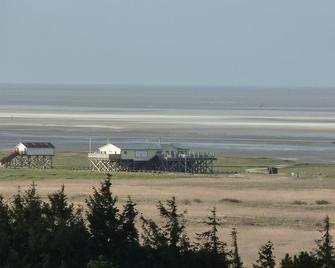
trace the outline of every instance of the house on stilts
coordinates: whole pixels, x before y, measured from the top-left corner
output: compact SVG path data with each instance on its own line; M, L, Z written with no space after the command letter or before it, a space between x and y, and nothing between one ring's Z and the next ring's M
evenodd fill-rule
M39 168L43 169L52 168L53 162L53 157L55 154L55 147L52 143L46 142L20 142L10 154L0 160L0 167L9 168Z
M181 172L197 174L198 173L207 174L214 173L213 163L216 159L215 153L193 152L186 148L177 144L149 143L109 143L99 148L97 152L89 153L88 156L91 170L101 172L126 171L148 171L171 172Z

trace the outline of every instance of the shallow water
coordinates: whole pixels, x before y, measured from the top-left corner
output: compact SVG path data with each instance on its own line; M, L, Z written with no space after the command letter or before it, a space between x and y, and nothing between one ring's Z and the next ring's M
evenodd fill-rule
M87 150L89 135L93 138L94 147L104 143L107 136L112 141L156 141L160 138L165 141L182 143L199 150L212 150L229 155L271 157L331 162L335 161L335 133L335 89L247 89L225 88L128 87L88 86L9 86L1 85L0 90L0 150L8 150L21 140L47 140L53 142L59 150Z

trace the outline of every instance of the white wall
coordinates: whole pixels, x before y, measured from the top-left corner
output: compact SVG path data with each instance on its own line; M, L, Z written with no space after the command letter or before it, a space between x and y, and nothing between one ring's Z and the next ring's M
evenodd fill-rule
M99 152L103 154L121 154L121 149L118 147L112 144L107 144L99 148Z

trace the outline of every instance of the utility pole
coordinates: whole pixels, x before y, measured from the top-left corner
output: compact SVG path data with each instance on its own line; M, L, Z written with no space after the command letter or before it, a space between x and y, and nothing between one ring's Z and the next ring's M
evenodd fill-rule
M93 152L92 151L92 138L90 135L89 142L89 153Z
M187 165L186 152L185 154L185 158L184 156L185 162L185 175L187 172Z

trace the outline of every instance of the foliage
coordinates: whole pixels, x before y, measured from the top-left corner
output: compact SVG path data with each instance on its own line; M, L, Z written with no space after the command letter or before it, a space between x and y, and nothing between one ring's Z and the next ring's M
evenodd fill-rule
M237 232L235 228L233 228L231 235L232 236L233 246L232 255L231 264L231 268L243 268L243 263L239 254L237 238Z
M275 266L275 258L273 254L273 243L270 241L267 242L267 243L260 248L258 254L259 256L257 261L255 262L257 263L252 266L255 268L274 268Z
M315 251L315 256L317 259L320 265L324 268L331 268L335 267L335 253L333 244L332 237L330 234L330 221L328 215L324 220L324 224L322 232L322 236L321 239L316 241L317 247Z

